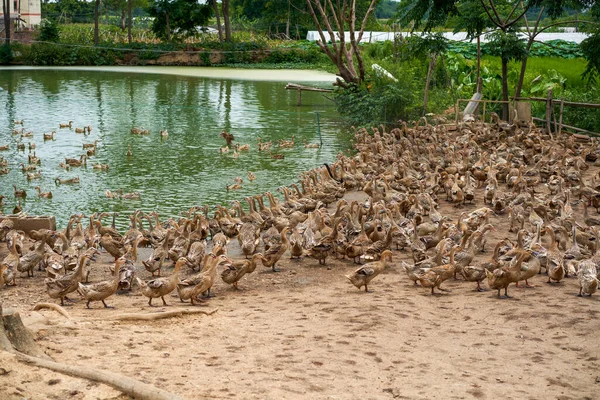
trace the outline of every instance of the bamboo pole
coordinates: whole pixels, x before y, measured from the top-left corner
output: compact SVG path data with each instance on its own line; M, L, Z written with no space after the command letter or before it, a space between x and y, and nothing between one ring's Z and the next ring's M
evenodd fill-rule
M548 92L546 103L546 129L549 134L553 133L552 132L551 124L552 104L552 89L549 89Z
M558 130L558 134L560 135L562 131L562 126L564 106L564 99L561 99L559 115L559 121Z

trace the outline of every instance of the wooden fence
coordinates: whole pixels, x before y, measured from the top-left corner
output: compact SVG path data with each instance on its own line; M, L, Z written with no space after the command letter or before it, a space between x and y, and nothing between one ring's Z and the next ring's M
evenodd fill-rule
M532 117L533 121L541 122L545 125L547 130L551 133L553 128L553 132L561 133L563 128L595 136L600 136L600 133L590 131L585 129L563 124L564 107L579 107L596 109L600 109L600 104L590 103L584 103L565 101L564 99L556 100L552 98L552 90L549 90L547 98L535 97L520 97L507 101L478 99L474 98L470 99L457 99L455 106L455 121L458 123L460 111L460 102L468 102L466 110L473 110L473 104L483 104L482 115L482 119L485 123L486 117L486 104L491 103L505 104L504 103L512 104L515 109L515 101L546 102L546 112L545 119ZM556 119L556 106L559 106L558 121Z

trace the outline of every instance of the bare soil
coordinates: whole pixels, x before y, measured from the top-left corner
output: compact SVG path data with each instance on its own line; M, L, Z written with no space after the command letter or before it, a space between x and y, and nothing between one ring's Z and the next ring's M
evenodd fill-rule
M537 286L531 289L508 288L512 299L498 300L495 291L475 292L475 284L451 279L443 285L452 292L432 296L429 290L414 285L400 268L400 260L410 260L410 252L394 251L392 266L370 284L373 294L358 290L343 277L357 267L349 260L337 261L330 257L325 268L312 259L281 260L279 274L259 266L256 272L242 279L239 292L219 280L213 289L216 296L197 307L218 311L211 316L193 315L150 322L109 321L112 316L125 313L149 313L193 307L188 303L181 303L175 294L167 297L168 307L148 307L146 298L136 292L111 296L106 302L115 309L105 309L97 302L90 311L81 299L68 309L72 322L53 311L31 311L35 303L48 301L40 271L32 279L19 279L17 287L0 289L0 301L19 310L35 333L38 344L56 361L116 372L156 386L189 399L472 399L597 399L600 392L600 296L579 298L577 278L568 278L557 284L546 284L547 277L541 274L529 281ZM11 354L0 352L0 399L126 399L118 391L103 385L20 364ZM495 243L505 237L515 240L515 234L508 232L508 218L504 215L490 218L496 229L488 238L488 253L478 254L476 261L487 258ZM105 253L92 269L90 281L108 279L110 259ZM458 209L441 199L440 211L456 220L460 212L484 206L481 201ZM232 240L230 254L234 258L240 254ZM146 279L151 275L141 268L138 275ZM574 206L579 216L582 206ZM3 244L1 258L7 252ZM479 188L477 199L483 198Z

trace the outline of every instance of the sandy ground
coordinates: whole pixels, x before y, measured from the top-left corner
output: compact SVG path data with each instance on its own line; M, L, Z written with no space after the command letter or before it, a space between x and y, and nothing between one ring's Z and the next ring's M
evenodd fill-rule
M168 296L169 307L147 307L147 299L137 294L111 296L106 302L115 309L104 309L99 302L89 311L82 300L67 309L74 319L65 325L65 318L52 311L30 312L35 303L48 301L41 272L32 279L19 279L17 287L0 290L3 305L17 308L36 332L37 343L56 361L113 371L146 382L189 399L470 399L597 399L600 392L600 295L579 299L577 278L568 278L558 284L547 284L545 274L529 280L538 286L532 289L508 289L512 299L498 300L495 291L475 292L475 283L449 280L443 285L453 292L432 296L428 290L412 285L400 267L400 260L409 260L409 252L395 251L393 265L370 284L373 294L358 290L343 277L357 267L349 261L326 260L330 270L312 259L282 260L278 274L259 266L253 274L242 279L239 292L218 280L214 289L216 296L198 307L208 310L219 309L212 316L193 315L144 323L105 321L101 318L129 312L149 313L192 307L179 301L175 295ZM10 354L0 352L0 399L126 399L113 388L18 363ZM516 236L507 232L508 222L506 215L491 218L497 230L488 239L489 252L498 239ZM108 278L109 259L105 256L93 268L90 281ZM460 212L482 206L481 202L458 209L441 200L441 213L456 218ZM58 325L40 324L40 314ZM477 255L477 261L489 257L490 252ZM238 251L233 245L229 253L234 258ZM150 276L142 267L140 277Z

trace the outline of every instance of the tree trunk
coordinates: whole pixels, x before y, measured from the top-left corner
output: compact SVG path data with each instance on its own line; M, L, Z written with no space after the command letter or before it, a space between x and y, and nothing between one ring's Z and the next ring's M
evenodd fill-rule
M167 10L166 15L166 28L167 42L171 42L170 22L169 17L169 13Z
M428 94L432 73L435 65L435 59L436 59L435 55L431 55L426 81L424 93L424 97L423 114L424 116L427 112Z
M477 94L482 92L481 71L480 67L481 65L481 46L480 35L478 35L477 38L477 50L476 71L476 90Z
M507 67L508 61L502 57L502 99L504 102L502 105L502 117L505 121L509 119L509 113L508 115L509 110L508 103L508 78Z
M223 41L223 35L219 12L218 5L216 0L213 0L212 3L213 6L216 19L218 34L219 42L222 43Z
M23 324L18 311L8 308L2 309L0 305L0 350L4 350L12 353L19 352L40 358L49 359L49 357L38 347L33 338L32 334Z
M128 17L128 28L127 26L128 32L128 43L131 44L132 42L132 0L128 0L128 11L127 9Z
M5 35L5 43L6 45L10 45L11 36L10 27L11 23L10 22L10 0L3 0L4 19Z
M229 8L229 0L222 0L222 10L225 28L225 41L230 42L231 42L232 39L231 34L230 17Z
M123 32L125 31L126 27L126 12L124 8L122 11L121 9L121 28Z
M94 45L98 46L99 42L99 8L100 0L96 0L94 6Z

